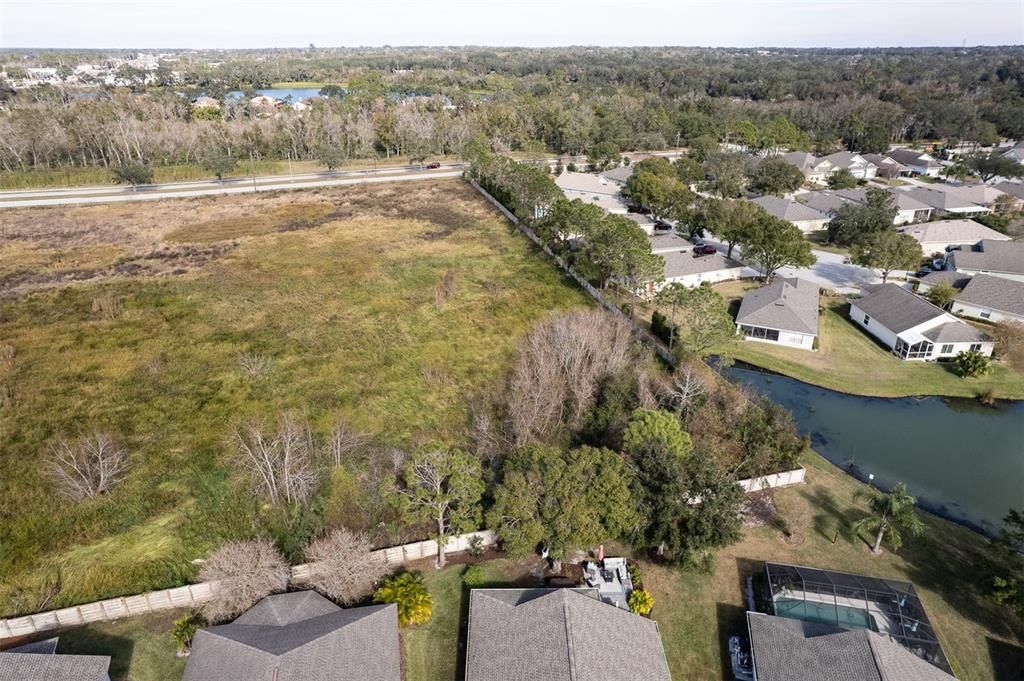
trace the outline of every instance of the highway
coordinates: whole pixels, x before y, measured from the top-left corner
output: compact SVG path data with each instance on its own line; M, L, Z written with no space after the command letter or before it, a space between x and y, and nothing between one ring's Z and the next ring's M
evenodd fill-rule
M215 180L206 180L144 185L135 188L118 185L111 185L5 191L0 192L0 209L5 208L70 205L136 201L301 189L371 183L410 181L457 177L462 174L463 163L444 163L437 169L423 169L409 166L302 174L227 178L222 182Z

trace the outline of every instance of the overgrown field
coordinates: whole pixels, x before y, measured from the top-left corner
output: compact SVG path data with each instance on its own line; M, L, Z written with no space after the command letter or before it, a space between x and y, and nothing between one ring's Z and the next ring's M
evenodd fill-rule
M455 445L465 442L468 404L505 372L517 339L537 320L554 310L585 304L585 297L573 288L466 185L457 180L139 204L0 212L0 519L0 612L8 615L180 583L193 575L193 561L223 539L269 532L285 546L361 510L355 482L343 474L330 479L307 510L286 516L255 501L229 443L234 426L247 419L273 420L285 408L305 412L315 430L325 433L339 418L372 437L377 447L407 446L438 438ZM75 503L56 494L45 465L54 438L105 430L128 449L131 465L126 479L107 496Z

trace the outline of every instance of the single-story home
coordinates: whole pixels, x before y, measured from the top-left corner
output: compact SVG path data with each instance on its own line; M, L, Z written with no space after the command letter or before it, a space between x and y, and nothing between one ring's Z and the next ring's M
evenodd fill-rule
M1019 163L1024 164L1024 142L1018 142L1017 144L1005 151L1002 155L1005 157L1018 162Z
M1024 322L1024 282L1001 278L986 274L976 274L966 285L951 306L951 310L954 314L997 322L1013 321Z
M921 187L913 187L901 191L914 199L931 207L939 214L952 214L966 216L992 213L991 209L963 199L952 193Z
M621 165L615 168L600 172L600 176L619 185L620 187L625 185L634 172L632 165Z
M958 290L962 290L971 279L970 275L966 275L952 270L941 270L931 272L922 277L918 280L919 284L917 289L918 293L924 294L933 287L941 283L946 283Z
M799 151L794 151L779 155L779 157L800 169L808 182L820 184L824 183L829 175L835 170L829 162L816 157L810 153Z
M27 644L0 652L0 678L4 681L109 681L109 668L111 660L110 656L98 655L57 654L58 637L49 639Z
M911 170L897 161L887 155L877 154L862 154L863 158L867 161L875 165L877 169L876 175L890 179L911 174Z
M969 275L986 274L1024 282L1024 242L984 239L970 248L952 251L947 258L947 268Z
M954 185L937 183L933 187L939 191L947 192L964 201L995 210L999 204L1000 198L1009 196L1009 199L1002 199L1012 201L1017 198L1007 194L993 185L981 184L968 184Z
M833 166L833 172L844 169L849 171L853 176L859 179L870 179L875 177L879 168L863 156L855 152L847 151L841 151L821 158L820 161L827 162Z
M286 681L401 681L401 658L396 604L378 605L343 609L311 590L267 596L231 624L202 628L195 637L182 681L251 681L255 679Z
M746 293L743 298L736 318L737 332L747 340L774 343L802 349L812 350L818 333L819 289L818 285L803 279L776 277L772 283Z
M890 150L886 155L892 160L906 167L912 174L929 176L930 177L938 177L944 167L935 158L924 152L904 148Z
M973 245L984 239L999 241L1010 241L1009 237L978 222L967 219L951 219L915 224L902 227L897 231L911 236L920 244L923 254L943 253L950 247L960 247Z
M904 192L889 188L889 193L893 198L893 206L897 212L893 220L893 225L899 225L925 221L931 218L933 210L931 206L916 199ZM862 205L867 205L867 189L863 188L836 190L835 194L844 199L856 202Z
M802 232L821 231L829 220L830 216L795 200L771 196L762 196L751 200L752 202L762 207L770 214L781 219L787 220L799 228Z
M1004 181L994 185L999 190L1005 193L1013 196L1024 201L1024 182L1016 181Z
M652 253L659 254L692 250L694 246L690 241L673 231L674 232L661 232L648 235Z
M794 198L801 203L827 216L831 217L840 208L845 205L854 204L859 203L846 198L831 190L818 190L798 194Z
M825 679L857 681L956 681L955 677L917 656L887 636L868 629L849 629L808 620L777 616L748 611L747 620L754 674L757 681L821 681Z
M663 279L659 282L647 282L645 287L648 295L652 295L668 284L680 283L688 287L695 287L705 282L712 283L740 279L746 269L745 265L720 253L705 255L696 254L691 245L682 250L658 251L664 262Z
M602 602L597 589L584 589L473 589L470 594L465 672L464 681L639 681L672 681L657 622Z
M927 361L953 358L962 351L973 350L990 357L995 347L992 339L971 325L944 311L926 300L895 284L890 283L865 287L866 296L852 300L849 315L850 319L873 335L901 359Z
M624 215L628 213L627 205L620 194L621 185L596 174L566 171L555 178L555 183L569 200L579 199L585 202L599 206L609 213Z

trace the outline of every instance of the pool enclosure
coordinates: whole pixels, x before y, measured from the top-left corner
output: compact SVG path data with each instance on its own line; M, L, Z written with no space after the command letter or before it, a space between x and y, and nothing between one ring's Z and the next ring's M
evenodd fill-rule
M771 614L849 629L868 629L889 637L921 658L950 673L951 669L912 583L792 565L765 563L765 599L771 607Z

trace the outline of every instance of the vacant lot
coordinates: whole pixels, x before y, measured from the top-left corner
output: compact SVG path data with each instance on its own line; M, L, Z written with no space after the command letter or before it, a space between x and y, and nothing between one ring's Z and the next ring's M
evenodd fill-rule
M193 561L223 539L269 531L285 543L303 540L291 527L316 530L337 520L352 496L352 480L337 475L301 517L275 518L251 494L233 462L228 440L234 425L249 418L272 419L283 409L304 410L316 430L326 432L339 417L374 438L381 449L437 438L456 445L465 442L468 401L502 374L518 337L541 316L585 301L464 183L451 181L143 204L4 212L0 241L0 282L6 297L0 304L0 518L0 612L28 611L179 583L194 574ZM110 431L130 452L131 469L125 481L107 497L75 504L55 495L42 462L53 438L96 430Z

